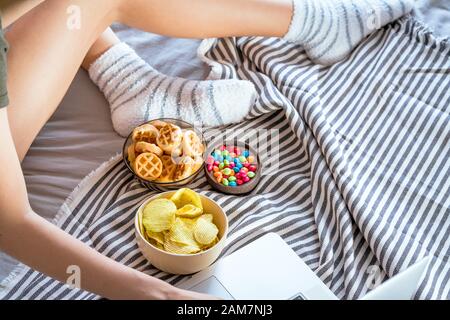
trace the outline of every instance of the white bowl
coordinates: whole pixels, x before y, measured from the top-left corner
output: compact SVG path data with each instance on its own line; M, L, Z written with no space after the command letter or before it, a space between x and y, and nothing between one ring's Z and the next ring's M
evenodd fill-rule
M219 256L224 248L228 230L228 218L222 208L216 202L205 196L200 194L204 212L213 215L213 221L219 229L219 242L209 249L205 251L195 254L176 254L167 252L157 248L148 242L141 233L139 225L139 218L142 213L145 206L151 201L161 198L169 198L177 191L171 191L159 194L144 201L137 211L135 218L135 230L137 242L140 249L145 258L154 266L162 271L173 274L178 274L182 275L195 273L204 269L211 265Z

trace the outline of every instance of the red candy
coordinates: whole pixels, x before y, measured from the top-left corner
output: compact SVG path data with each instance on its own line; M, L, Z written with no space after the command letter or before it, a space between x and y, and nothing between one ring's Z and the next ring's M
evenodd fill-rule
M220 162L218 161L214 161L213 165L214 163L214 166L219 166Z
M213 166L210 164L207 165L207 169L210 173L213 169Z
M243 184L243 180L239 179L236 180L236 181L238 185L242 185Z
M214 163L214 158L212 156L208 156L206 162L209 166L210 165Z
M223 144L220 148L220 151L222 151L226 150L226 146L224 145Z
M242 177L244 178L242 179L244 183L246 183L250 181L250 178L248 176L244 176L246 177Z
M257 166L251 165L248 167L249 171L256 172L257 168L255 167Z

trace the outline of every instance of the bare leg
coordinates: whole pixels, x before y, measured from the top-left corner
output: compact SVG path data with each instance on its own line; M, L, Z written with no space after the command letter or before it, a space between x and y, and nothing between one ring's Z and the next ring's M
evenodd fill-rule
M8 113L11 130L19 157L22 160L32 142L40 130L54 111L66 92L88 50L101 33L106 29L117 16L114 5L117 1L106 0L86 1L74 1L46 0L17 21L6 35L10 48L8 55L8 87L11 104ZM70 30L66 25L68 16L66 11L69 6L78 4L81 8L82 18L81 30Z
M114 33L111 28L109 28L103 32L101 36L97 39L91 47L83 61L82 66L85 70L88 70L91 64L99 57L110 48L121 41Z
M13 25L12 30L7 33L7 38L11 45L8 57L9 78L8 83L11 105L9 109L9 117L11 129L20 159L23 159L33 140L54 111L64 95L86 55L85 65L109 47L113 38L109 31L89 50L94 42L113 21L117 21L152 32L171 36L196 38L247 35L280 36L287 31L290 21L292 7L291 0L218 0L214 1L204 0L143 0L127 1L121 0L71 1L47 0L29 12ZM81 8L82 26L81 30L69 30L66 26L67 15L66 10L71 5L77 5Z
M2 21L3 27L6 27L21 17L35 7L44 1L44 0L1 0L2 17Z
M268 36L281 37L287 33L290 23L293 9L292 0L217 0L213 1L207 0L134 0L131 5L127 5L121 11L124 18L128 21L130 26L168 36L184 38L202 38L236 36Z

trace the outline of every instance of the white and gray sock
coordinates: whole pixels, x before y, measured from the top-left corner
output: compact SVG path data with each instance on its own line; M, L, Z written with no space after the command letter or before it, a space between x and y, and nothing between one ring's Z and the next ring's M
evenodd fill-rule
M289 30L284 38L288 41L302 45L310 58L317 63L324 65L330 65L339 61L346 57L367 35L406 14L411 11L414 6L414 0L293 0L294 6L294 12Z
M242 121L255 101L257 94L254 85L249 81L235 80L197 81L171 77L160 73L139 57L134 50L124 43L120 43L111 48L92 64L88 71L91 78L104 94L110 105L114 128L122 136L128 135L134 127L148 120L165 117L182 119L196 125L209 126L217 126Z

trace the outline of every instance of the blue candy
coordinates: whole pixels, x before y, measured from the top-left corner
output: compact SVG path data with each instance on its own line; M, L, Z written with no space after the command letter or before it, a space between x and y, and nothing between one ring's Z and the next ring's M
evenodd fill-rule
M233 169L235 173L237 173L241 170L237 167L234 167Z
M239 159L240 158L234 158L234 160L233 160L236 164L240 162Z
M236 187L237 185L238 184L234 181L231 182L230 181L228 185L232 187Z
M248 150L246 150L243 152L243 156L247 158L250 154Z

